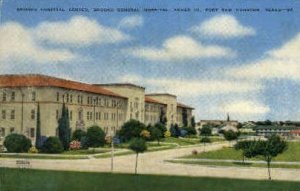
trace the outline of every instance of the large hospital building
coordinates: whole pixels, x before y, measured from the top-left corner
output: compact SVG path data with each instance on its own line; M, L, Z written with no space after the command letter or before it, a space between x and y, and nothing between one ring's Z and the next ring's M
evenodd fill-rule
M69 111L70 125L73 131L77 129L85 129L96 124L103 128L106 133L120 129L123 123L131 119L135 119L147 124L154 124L160 121L161 114L164 114L167 119L167 126L169 127L173 124L183 125L183 113L184 111L190 124L193 108L178 102L176 95L166 94L145 94L145 88L137 85L125 83L111 84L90 84L73 81L43 75L30 74L26 75L0 75L0 137L4 137L12 133L22 133L34 140L35 135L37 111L37 106L40 105L41 132L45 136L53 136L57 134L58 119L60 119L63 103L65 103Z

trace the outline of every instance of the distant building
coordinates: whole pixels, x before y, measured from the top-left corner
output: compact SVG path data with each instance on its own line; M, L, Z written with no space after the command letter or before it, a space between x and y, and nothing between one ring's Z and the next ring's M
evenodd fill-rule
M286 137L291 137L293 133L293 132L298 132L300 129L299 127L291 126L274 126L262 125L260 126L256 126L254 129L256 133L257 136L269 136L273 134L274 134ZM299 135L297 133L295 134Z

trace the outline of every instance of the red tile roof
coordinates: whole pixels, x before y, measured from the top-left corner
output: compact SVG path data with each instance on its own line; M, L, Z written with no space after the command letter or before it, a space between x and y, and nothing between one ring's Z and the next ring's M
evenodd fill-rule
M295 134L299 134L300 132L300 130L291 130L291 133Z
M164 105L168 105L166 104L165 104L154 99L150 98L146 96L145 97L145 102L152 103L154 103Z
M80 82L73 81L44 75L34 74L26 74L24 75L0 75L0 87L6 88L17 87L48 87L48 86L52 87L56 87L69 89L88 92L93 93L110 96L116 97L127 98L99 86L96 86Z
M177 107L185 108L190 109L194 109L194 108L184 104L177 102Z

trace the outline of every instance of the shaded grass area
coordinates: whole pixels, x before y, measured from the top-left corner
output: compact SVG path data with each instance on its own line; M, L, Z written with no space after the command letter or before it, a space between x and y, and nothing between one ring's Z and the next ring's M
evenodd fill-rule
M37 191L41 190L46 191L65 191L69 190L76 191L82 190L95 191L101 190L110 191L141 191L171 191L175 190L180 191L186 190L213 191L252 191L256 190L271 191L294 191L298 190L300 186L300 182L276 181L267 181L231 179L221 178L191 177L169 176L143 175L116 174L102 173L71 172L57 171L47 171L24 169L26 170L14 169L0 168L0 191Z
M111 151L106 149L107 150L88 149L90 150L72 150L66 151L61 154L66 155L81 155L96 154L105 153Z
M179 146L184 146L191 145L200 144L200 141L201 137L197 138L181 138L167 137L169 138L165 138L162 142L169 143L175 143L181 145ZM218 142L225 141L224 138L215 136L212 136L208 137L211 141L212 142Z
M259 163L254 163L248 162L242 163L244 162L225 162L207 161L173 161L171 160L167 162L186 164L200 165L211 166L222 166L245 167L261 167L266 168L267 166L267 164ZM296 169L300 169L300 165L288 164L277 164L271 163L271 168L287 168Z
M191 155L183 157L181 158L190 158L209 159L221 159L242 160L242 153L241 151L237 151L233 148L224 148L220 150L206 152L204 153L200 153L196 155ZM288 142L288 150L274 158L273 161L283 161L296 162L300 162L300 142ZM248 160L263 160L260 158L252 158Z

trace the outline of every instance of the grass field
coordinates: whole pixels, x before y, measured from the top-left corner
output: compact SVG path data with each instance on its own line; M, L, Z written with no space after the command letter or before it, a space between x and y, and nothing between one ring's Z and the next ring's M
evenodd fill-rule
M183 157L184 158L191 158L210 159L227 159L238 160L242 160L242 153L241 151L237 151L233 148L223 148L223 149L215 151L213 151L202 153L195 155L191 155ZM300 162L300 142L289 142L288 145L288 150L274 158L273 161L285 161L296 162ZM254 159L249 159L252 160L262 160L259 158L252 158Z
M185 146L190 145L200 144L200 138L196 139L197 138L180 138L168 137L170 138L166 138L161 142L170 143L175 143L181 146ZM220 137L216 137L212 136L213 137L208 137L210 138L212 142L219 142L224 141L224 139Z
M185 161L171 160L167 162L186 164L200 165L209 166L226 166L243 167L261 167L265 168L267 167L266 164L256 163L244 162L246 163L240 162L229 162L205 161ZM300 165L288 164L277 164L271 163L271 168L287 168L296 169L300 169Z
M145 175L114 174L102 173L67 172L32 170L27 170L0 168L0 190L3 191L55 191L80 191L84 190L93 191L98 191L102 190L109 191L172 191L187 191L191 190L204 191L273 191L298 191L300 186L300 182L272 181L243 180L237 179L216 178L194 177L165 176Z

